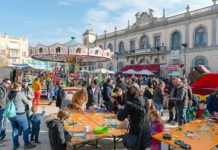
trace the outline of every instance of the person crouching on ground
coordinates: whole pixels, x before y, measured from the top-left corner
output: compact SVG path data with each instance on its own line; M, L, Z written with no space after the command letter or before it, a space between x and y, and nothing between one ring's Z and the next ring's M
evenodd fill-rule
M42 117L45 113L44 108L42 112L43 113L37 113L38 108L37 106L33 106L32 109L33 114L31 115L30 120L32 124L31 140L31 142L34 140L36 144L40 144L41 143L38 139L40 130L41 121Z
M201 119L205 118L209 116L209 112L206 108L207 106L206 101L202 100L201 100L199 104L200 105L196 107L192 107L189 112L189 114L187 114L191 120L196 119Z
M60 110L57 115L57 118L51 120L47 122L47 126L49 130L48 132L49 136L50 146L52 150L66 150L67 146L67 141L71 139L70 138L69 134L64 128L64 119L65 121L69 117L66 112L67 111L61 110Z
M160 112L158 110L154 110L152 111L151 111L149 115L150 115L149 118L150 118L152 131L152 135L159 134L157 133L163 132L164 125L163 124ZM161 150L161 143L159 141L152 139L151 148L151 150Z

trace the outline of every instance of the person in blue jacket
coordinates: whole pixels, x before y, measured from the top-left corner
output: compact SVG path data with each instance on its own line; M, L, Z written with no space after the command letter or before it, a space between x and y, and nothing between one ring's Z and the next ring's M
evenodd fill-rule
M216 116L214 117L218 117L218 88L217 88L214 93L211 94L207 99L207 109L211 115Z

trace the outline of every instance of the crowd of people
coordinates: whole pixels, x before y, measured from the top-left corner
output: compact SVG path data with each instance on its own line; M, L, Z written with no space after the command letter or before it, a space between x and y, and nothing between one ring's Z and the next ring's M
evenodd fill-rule
M121 121L128 119L129 123L128 133L134 135L138 135L138 141L135 145L135 149L141 150L149 147L153 150L157 150L161 149L161 143L152 139L152 135L162 132L164 129L164 125L162 117L166 111L163 111L167 103L169 116L167 123L178 122L178 125L182 125L194 119L199 119L211 116L218 117L218 89L208 97L207 101L200 100L200 99L193 95L190 87L184 78L174 77L168 80L162 80L154 77L146 78L146 84L142 85L144 79L142 78L133 77L126 79L122 76L118 76L115 83L111 78L105 78L101 84L97 79L93 79L90 85L83 84L80 90L77 91L70 100L66 98L67 95L64 89L65 84L61 81L56 92L51 79L47 78L47 95L50 105L55 95L56 97L56 105L59 109L57 116L49 118L46 123L48 128L50 144L52 150L65 150L67 146L67 142L70 138L69 133L65 131L63 121L68 118L70 113L74 112L95 111L93 112L104 111L111 112L117 114L117 119ZM9 119L12 127L12 135L14 150L18 149L20 145L18 139L19 136L23 135L24 145L24 149L29 149L33 148L38 144L40 144L39 138L40 126L42 117L45 113L45 111L39 112L37 111L41 94L41 90L42 88L38 78L35 79L31 88L28 84L28 79L24 78L21 83L13 83L8 79L4 79L0 87L0 135L1 141L5 139L7 118ZM15 108L15 115L11 116L6 113L10 109L8 106L12 101ZM29 134L31 135L29 139Z

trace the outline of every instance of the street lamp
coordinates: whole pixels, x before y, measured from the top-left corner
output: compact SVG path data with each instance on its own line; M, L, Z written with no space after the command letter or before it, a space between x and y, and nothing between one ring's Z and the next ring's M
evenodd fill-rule
M186 52L188 45L187 43L182 43L184 44L180 44L184 47L184 66L186 69Z
M180 44L184 47L184 70L183 73L184 71L183 75L185 75L186 69L186 52L188 45L187 43L182 43L184 44Z
M119 53L117 52L113 53L116 55L117 67L117 73L118 71L118 65Z

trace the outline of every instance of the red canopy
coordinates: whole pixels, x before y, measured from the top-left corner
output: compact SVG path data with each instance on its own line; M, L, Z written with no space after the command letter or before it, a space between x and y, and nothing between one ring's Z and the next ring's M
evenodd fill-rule
M147 70L152 71L150 72L157 73L158 72L160 68L160 64L151 64L147 65L132 65L126 66L119 71L122 72L132 69L138 72L138 71Z
M217 87L218 89L218 73L208 73L204 75L198 79L190 85L192 88L193 93L195 94L206 95L211 94Z

